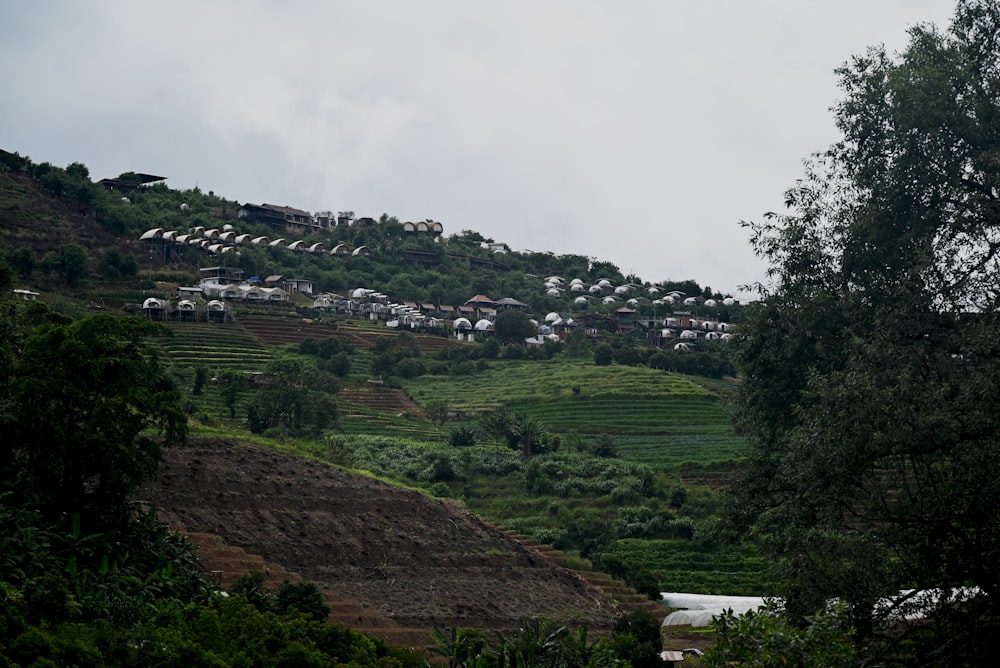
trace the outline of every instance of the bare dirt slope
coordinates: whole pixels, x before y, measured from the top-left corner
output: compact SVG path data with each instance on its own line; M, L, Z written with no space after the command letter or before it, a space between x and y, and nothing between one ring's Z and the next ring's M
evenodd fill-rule
M186 447L166 449L157 480L143 495L159 509L160 517L185 529L203 548L207 568L224 582L232 582L238 572L270 570L272 580L285 576L285 570L321 585L334 609L330 618L398 644L418 646L434 627L458 626L500 631L515 629L526 619L547 619L587 625L595 632L607 631L619 610L608 594L505 533L471 515L455 502L439 500L325 464L270 450L217 439L192 439Z

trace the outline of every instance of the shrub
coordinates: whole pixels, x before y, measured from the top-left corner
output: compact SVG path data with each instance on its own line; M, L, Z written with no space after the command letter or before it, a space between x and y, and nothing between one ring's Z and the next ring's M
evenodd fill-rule
M453 462L450 457L442 453L433 453L428 456L428 464L421 474L421 478L429 482L449 482L459 478Z
M444 482L435 482L430 486L429 491L434 497L441 498L448 498L451 494L451 488Z
M610 344L602 343L597 346L594 351L594 363L598 366L607 366L612 364L614 360L614 351Z
M476 434L475 429L469 426L461 426L451 431L449 438L449 443L454 447L467 447L476 445Z
M325 603L321 592L315 583L305 581L293 583L286 578L279 586L274 599L274 609L280 614L288 614L294 611L304 613L312 620L322 622L328 618L331 609Z

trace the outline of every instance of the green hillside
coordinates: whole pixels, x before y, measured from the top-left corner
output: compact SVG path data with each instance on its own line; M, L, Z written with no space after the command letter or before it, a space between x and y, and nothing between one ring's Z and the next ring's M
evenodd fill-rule
M404 388L420 404L443 402L450 407L473 415L497 406L503 406L538 419L549 429L561 433L575 433L589 439L605 433L618 441L620 455L631 460L659 467L668 467L684 462L709 462L730 460L738 456L742 441L733 431L731 415L721 393L696 377L682 376L644 367L596 366L592 360L559 357L543 361L507 361L479 374L464 377L426 376L405 383Z
M563 334L572 341L527 348L520 340L478 332L475 343L390 329L363 313L317 312L307 294L282 304L230 302L223 322L163 320L164 334L153 341L181 393L193 433L231 434L332 461L462 501L470 510L529 539L557 547L570 557L609 571L651 594L663 588L743 593L768 590L767 578L751 550L719 542L712 529L721 504L717 489L725 485L742 450L742 439L734 433L728 398L732 391L726 343L699 338L690 354L658 348L654 318L708 316L702 302L719 296L692 280L655 282L621 272L613 263L580 256L545 253L495 255L482 245L490 240L469 229L436 237L407 233L401 221L386 213L370 225L313 229L302 242L369 247L369 257L345 257L248 246L219 257L199 245L147 244L138 238L152 228L185 234L198 229L230 227L234 234L274 236L274 230L236 218L238 203L198 190L174 190L160 182L122 196L99 188L79 162L67 170L4 153L0 181L0 238L15 281L61 312L77 319L90 312L140 313L144 298L176 299L177 286L198 285L199 268L223 263L252 276L282 275L310 280L314 291L347 294L359 286L380 291L393 301L456 307L476 295L520 300L537 322L554 313L589 320L590 325ZM620 304L574 304L573 291L548 289L542 275L631 286L636 301L625 332L616 327L613 314ZM540 432L540 449L528 459L501 434L488 432L480 418L500 407ZM698 298L693 304L654 304L647 296L672 291ZM740 307L712 305L711 317L738 323ZM602 347L610 364L595 364L595 352ZM716 378L681 375L702 370Z

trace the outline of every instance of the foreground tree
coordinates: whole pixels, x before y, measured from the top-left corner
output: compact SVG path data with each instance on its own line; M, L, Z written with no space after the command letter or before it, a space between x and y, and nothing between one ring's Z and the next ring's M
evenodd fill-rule
M0 474L15 498L34 503L52 519L70 513L79 513L87 529L106 529L122 525L128 520L128 495L157 471L160 442L153 437L160 433L168 444L184 439L187 419L179 408L179 396L165 376L154 353L143 342L158 327L146 320L99 315L72 323L37 304L24 309L12 306L4 315L17 321L5 321L0 349L0 435Z
M759 286L763 298L740 331L739 356L745 378L741 393L740 421L751 447L747 470L735 493L735 513L778 559L786 579L785 610L793 621L802 622L836 597L845 603L859 642L868 652L906 662L919 656L922 663L996 663L1000 651L990 636L1000 628L1000 517L994 510L1000 495L1000 425L995 406L1000 387L1000 134L1000 11L996 0L961 1L947 33L928 25L912 28L907 49L893 59L880 48L854 58L839 71L845 98L834 109L843 140L809 163L805 177L786 196L788 212L751 227L755 249L770 263L769 284ZM917 625L902 621L918 611L927 617Z

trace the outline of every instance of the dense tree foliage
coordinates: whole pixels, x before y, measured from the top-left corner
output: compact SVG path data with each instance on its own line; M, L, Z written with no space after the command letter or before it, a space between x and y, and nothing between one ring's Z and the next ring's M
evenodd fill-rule
M169 443L183 439L187 420L179 409L179 397L162 370L156 356L143 345L143 340L158 327L146 320L97 315L73 323L47 310L40 302L25 308L9 305L16 323L7 322L0 350L0 388L4 409L0 414L0 433L4 434L0 454L0 471L17 498L33 501L51 518L69 512L80 513L87 528L113 526L127 520L127 495L155 472L159 457L159 443L152 437L158 433Z
M298 359L279 359L265 365L260 383L262 387L255 392L247 404L247 426L252 433L261 434L271 430L277 430L290 435L316 435L334 424L337 418L336 403L333 396L340 386L332 375L317 368L308 366Z
M850 628L842 606L819 612L800 627L792 624L781 614L780 606L773 600L768 600L763 609L738 616L728 611L714 621L717 641L705 656L705 665L711 668L723 668L736 665L764 668L784 668L788 666L814 666L818 668L849 668L857 663L858 656L850 641Z
M505 310L498 315L495 322L495 337L499 342L509 344L523 344L524 340L537 334L537 328L526 313L514 310Z
M1000 389L1000 343L997 338L1000 274L1000 5L994 0L960 1L950 31L922 25L911 29L909 46L895 58L878 47L852 59L839 71L844 98L834 109L843 139L810 163L805 177L787 195L788 212L752 226L756 250L772 265L762 301L741 330L740 355L744 373L741 420L750 442L749 468L737 491L738 509L783 568L786 612L799 623L836 597L845 603L859 642L869 654L935 663L984 665L999 660L993 636L1000 623L1000 518L994 510L1000 494L1000 425L994 405ZM918 609L927 618L918 624L893 623ZM905 656L896 640L912 641Z

